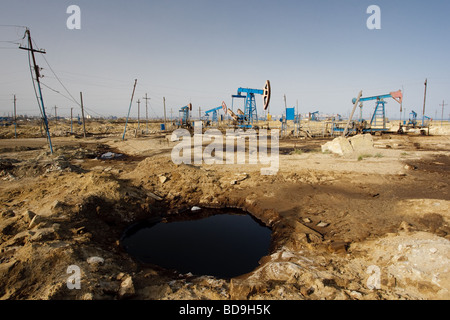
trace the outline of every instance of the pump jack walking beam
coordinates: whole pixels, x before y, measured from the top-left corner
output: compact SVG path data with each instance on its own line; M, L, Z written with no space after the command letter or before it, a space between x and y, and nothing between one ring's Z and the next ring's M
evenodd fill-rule
M343 133L343 137L345 137L347 135L349 126L353 117L355 111L362 96L362 91L360 91L358 95L358 97L355 101L353 109L347 123Z

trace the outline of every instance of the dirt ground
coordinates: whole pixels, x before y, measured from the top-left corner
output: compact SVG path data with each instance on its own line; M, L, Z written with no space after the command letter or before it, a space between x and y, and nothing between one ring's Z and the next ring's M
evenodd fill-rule
M174 164L170 154L176 142L169 141L171 134L159 132L157 123L151 123L148 134L143 123L137 135L131 124L125 140L121 139L124 124L116 122L90 123L87 127L89 135L84 138L78 125L73 135L68 124L60 123L53 133L54 154L50 153L46 139L41 136L38 124L20 124L16 140L12 127L0 127L0 295L0 299L109 299L211 299L215 300L302 299L450 299L450 293L450 131L440 128L439 135L387 134L373 136L374 148L344 155L322 152L321 146L333 138L283 137L280 141L279 171L274 175L261 175L263 164L203 165ZM233 279L220 279L203 275L181 274L175 271L137 263L122 249L119 238L129 225L142 219L180 215L189 216L191 206L208 207L238 207L247 211L272 229L272 242L269 255L261 258L259 266L252 272ZM70 265L80 269L80 288L69 289ZM108 151L118 156L108 160L102 158Z

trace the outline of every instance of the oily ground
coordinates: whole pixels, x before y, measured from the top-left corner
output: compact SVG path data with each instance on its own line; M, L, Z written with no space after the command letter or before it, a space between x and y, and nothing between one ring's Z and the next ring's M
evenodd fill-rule
M0 293L0 299L215 299L446 299L450 299L450 193L450 135L385 134L373 136L374 148L341 156L321 151L321 146L333 138L285 137L280 139L279 171L274 175L261 175L263 165L207 165L173 164L171 152L176 143L170 140L170 133L160 133L154 125L150 131L128 132L125 140L120 139L124 124L110 123L90 123L86 139L80 132L71 135L61 123L53 138L54 154L50 153L46 139L40 135L38 126L21 125L16 140L11 127L0 128ZM180 274L175 270L166 270L154 265L142 265L129 256L121 246L120 237L128 226L143 219L192 215L191 206L224 208L236 206L247 211L272 229L272 242L269 254L261 258L259 267L252 272L233 279L219 279L206 275ZM67 272L69 266L78 266L80 271L80 289L70 289L67 283L72 274ZM109 159L102 158L108 151L114 156Z

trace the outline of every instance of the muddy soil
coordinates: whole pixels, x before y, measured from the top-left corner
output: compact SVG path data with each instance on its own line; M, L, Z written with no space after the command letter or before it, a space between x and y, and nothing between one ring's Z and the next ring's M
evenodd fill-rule
M321 152L321 145L332 138L288 138L280 140L279 171L274 175L261 175L262 164L200 165L174 164L170 155L175 142L170 142L170 134L155 132L135 137L131 134L122 142L120 128L112 124L99 124L98 134L86 137L70 135L53 138L55 153L50 155L45 138L0 139L0 299L159 299L163 300L184 299L281 299L450 299L450 226L450 136L383 135L374 137L374 149L343 156ZM272 242L269 254L260 260L260 266L252 272L233 279L220 279L205 275L181 274L174 270L139 264L124 251L119 240L124 230L133 223L145 219L179 216L189 218L191 206L222 208L238 207L247 211L272 229ZM68 287L71 265L80 269L80 289ZM110 158L101 157L109 152Z

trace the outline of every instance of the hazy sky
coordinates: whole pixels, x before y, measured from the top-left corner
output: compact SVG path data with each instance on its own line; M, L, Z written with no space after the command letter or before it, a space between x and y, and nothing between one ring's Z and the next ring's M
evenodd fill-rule
M167 115L178 114L179 109L191 102L197 114L199 106L204 111L221 105L223 100L231 107L231 95L240 87L262 89L267 79L272 85L271 114L284 113L284 94L290 107L299 100L299 113L316 112L347 115L352 107L351 101L362 89L364 96L384 94L404 88L404 109L422 114L425 78L428 78L427 115L440 118L442 100L450 101L450 19L450 0L415 1L411 0L307 0L258 0L131 0L127 1L101 0L0 0L0 116L13 111L13 94L17 95L18 113L40 114L33 90L26 51L18 49L17 43L27 44L22 38L26 29L7 25L28 26L38 48L45 49L48 63L74 98L78 99L81 90L89 114L126 116L135 78L138 82L131 116L137 116L137 100L141 99L141 116L145 110L145 92L150 98L150 117L163 115L163 97L166 97ZM55 77L41 54L37 54L37 61L42 70L43 93L47 112L52 115L56 104L59 115L70 115L70 108L74 106L74 114L80 113L80 108L73 102ZM68 5L78 5L81 10L81 30L69 30L65 24L69 16L66 12ZM371 4L381 7L381 30L369 30L365 23L371 15L365 11ZM399 117L399 105L390 98L387 105L387 116ZM367 102L364 109L365 116L373 112L374 103ZM263 113L261 96L257 96L258 114ZM234 108L242 107L242 101L235 100ZM445 119L450 112L447 105Z

